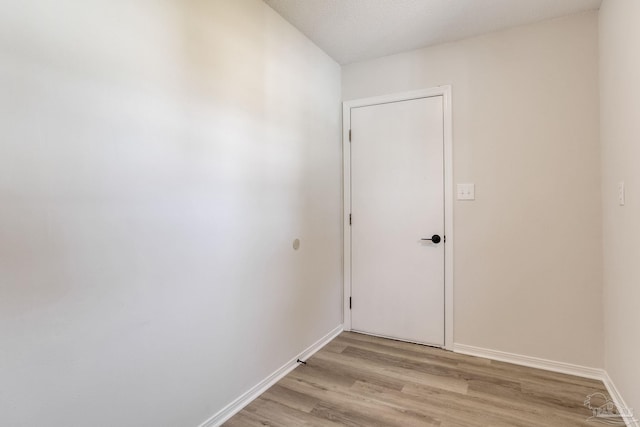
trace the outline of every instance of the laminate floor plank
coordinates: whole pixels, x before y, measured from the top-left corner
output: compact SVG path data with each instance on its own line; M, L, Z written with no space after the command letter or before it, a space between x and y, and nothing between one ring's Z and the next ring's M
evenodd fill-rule
M310 413L317 404L317 399L314 398L306 394L295 391L287 388L278 383L274 385L261 395L262 398L277 402L294 409L305 412Z
M593 413L582 404L588 395L597 392L607 394L603 382L449 352L441 349L345 331L308 360L306 364L298 367L224 424L228 427L245 426L291 426L442 427L558 427L591 426L587 419Z
M459 393L466 393L468 385L465 381L453 376L435 375L431 373L426 373L421 370L413 370L409 368L397 366L388 362L369 359L364 361L359 354L340 353L331 356L335 364L350 366L355 371L365 371L372 375L376 373L400 381L404 384L408 383L431 384L437 384L440 388ZM326 357L322 354L317 356L320 358Z
M299 392L304 392L315 397L320 401L324 403L328 403L336 407L343 407L347 410L364 415L374 414L379 419L387 420L385 425L395 425L394 422L398 417L404 417L410 409L406 402L399 405L392 401L379 399L377 396L358 392L357 388L352 387L344 389L327 386L327 383L319 383L313 379L306 378L304 374L290 379L285 378L282 384ZM413 417L410 415L405 418Z

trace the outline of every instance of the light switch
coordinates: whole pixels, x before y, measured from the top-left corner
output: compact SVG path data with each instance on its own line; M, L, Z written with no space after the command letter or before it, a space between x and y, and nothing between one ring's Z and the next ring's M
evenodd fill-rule
M618 183L618 194L619 204L620 206L624 206L625 204L625 185L623 181Z
M475 200L475 184L471 183L467 183L463 184L457 184L457 200Z

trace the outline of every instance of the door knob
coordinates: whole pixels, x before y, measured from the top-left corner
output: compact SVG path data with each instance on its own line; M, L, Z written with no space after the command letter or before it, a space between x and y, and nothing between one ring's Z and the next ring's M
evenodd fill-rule
M437 244L441 241L441 237L439 235L435 234L430 238L424 238L420 240L425 241L431 241L435 244Z

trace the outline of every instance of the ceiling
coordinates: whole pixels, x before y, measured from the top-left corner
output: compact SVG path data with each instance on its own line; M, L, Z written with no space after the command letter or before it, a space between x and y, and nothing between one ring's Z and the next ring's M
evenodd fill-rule
M502 29L599 8L602 0L263 0L339 63L344 64L382 56L473 36Z

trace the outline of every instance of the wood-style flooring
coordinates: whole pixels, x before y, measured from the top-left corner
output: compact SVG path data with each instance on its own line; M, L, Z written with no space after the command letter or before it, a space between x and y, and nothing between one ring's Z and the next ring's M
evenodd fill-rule
M592 412L582 404L588 395L595 392L607 393L602 382L458 354L434 348L353 333L344 332L307 361L307 366L302 364L228 421L224 426L337 426L466 426L535 426L554 427L598 425L586 421Z

